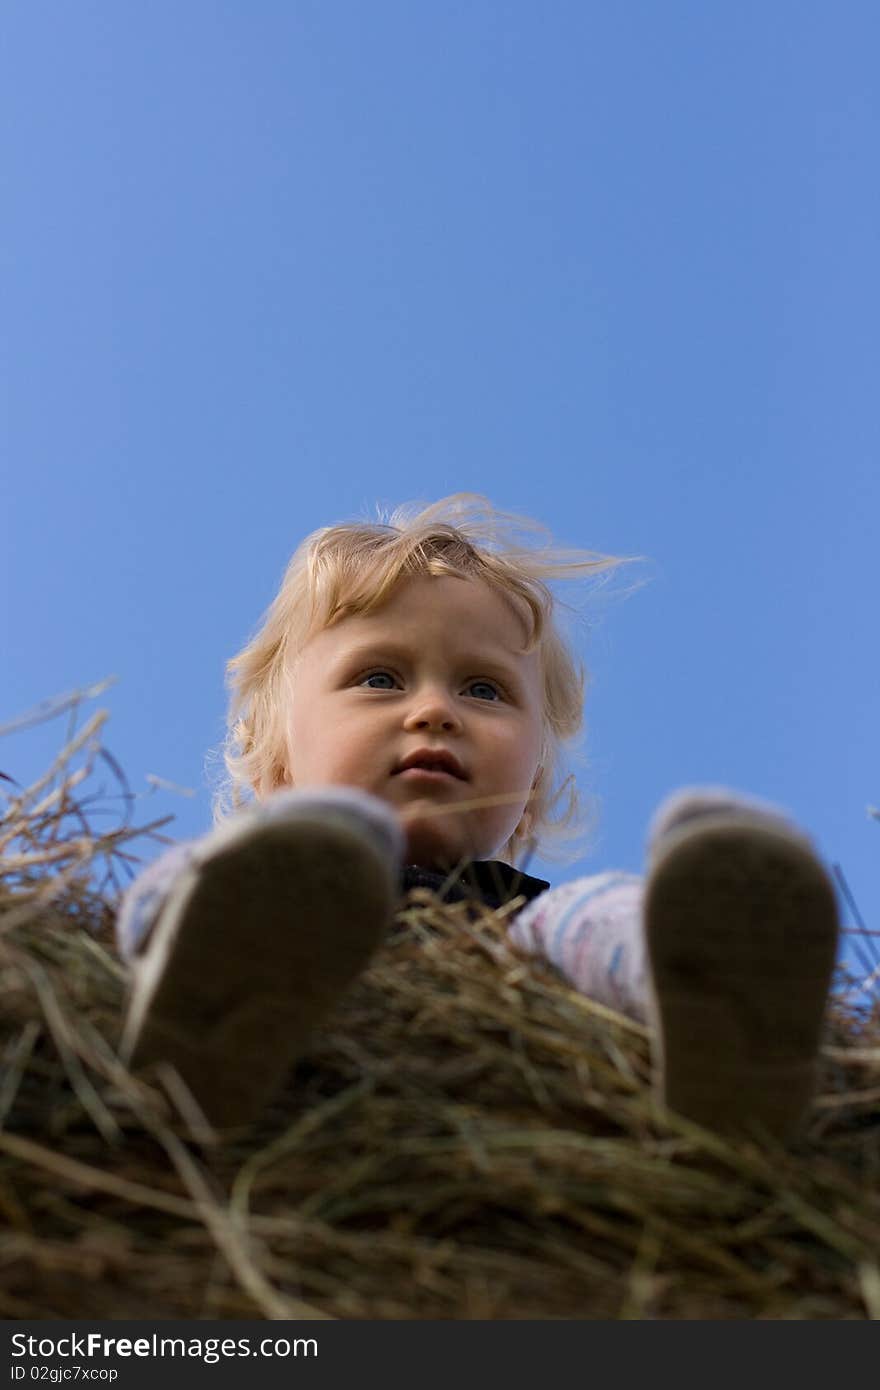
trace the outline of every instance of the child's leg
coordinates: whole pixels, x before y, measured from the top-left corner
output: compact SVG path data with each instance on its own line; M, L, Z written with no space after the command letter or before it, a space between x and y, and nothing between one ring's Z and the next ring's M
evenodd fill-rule
M133 961L134 987L121 1050L133 1067L169 1062L182 1076L209 1120L222 1127L252 1120L282 1082L315 1027L363 967L384 935L396 907L403 836L394 814L378 800L345 788L283 793L229 821L200 840L176 847L152 866L129 890L119 916L118 933L122 952Z
M518 914L510 926L509 939L528 953L545 956L579 992L643 1023L648 1021L649 999L646 944L643 915L644 883L638 875L618 871L611 871L578 879L542 893Z
M649 835L650 872L646 881L622 872L597 875L544 893L515 918L510 938L525 949L546 955L578 989L656 1028L657 1086L668 1106L712 1128L738 1131L755 1125L783 1139L793 1136L813 1091L821 1027L836 954L837 910L832 884L808 840L775 806L722 788L691 788L667 798L654 817Z

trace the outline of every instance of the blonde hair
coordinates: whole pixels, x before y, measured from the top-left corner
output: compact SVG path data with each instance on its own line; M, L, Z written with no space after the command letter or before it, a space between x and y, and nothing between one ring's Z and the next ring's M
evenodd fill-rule
M349 616L368 614L381 606L405 578L433 575L480 579L513 602L528 627L527 650L540 649L543 680L544 725L539 775L520 821L500 853L512 863L524 848L548 854L547 841L569 840L580 833L581 799L571 774L558 785L563 753L582 728L586 675L556 626L555 610L558 603L546 581L597 575L642 557L613 557L586 550L556 548L546 528L529 518L501 511L479 494L457 493L432 504L411 503L397 508L384 520L345 523L317 529L299 545L288 565L279 590L251 641L226 664L227 684L231 692L223 757L227 775L213 799L215 824L257 797L287 783L286 711L290 665L311 636ZM530 546L517 539L518 530L543 534L543 544ZM564 794L568 798L561 812L555 809Z

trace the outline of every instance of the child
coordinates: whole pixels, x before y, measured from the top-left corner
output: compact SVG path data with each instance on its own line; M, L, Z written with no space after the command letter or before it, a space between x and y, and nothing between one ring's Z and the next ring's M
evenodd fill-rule
M117 924L122 952L134 965L134 986L122 1053L136 1067L163 1060L176 1066L209 1120L220 1128L249 1122L276 1092L317 1026L381 944L403 889L418 883L495 905L518 895L527 900L509 929L513 944L549 959L583 993L654 1026L658 1093L672 1109L723 1132L753 1128L783 1140L793 1138L810 1100L838 930L834 889L808 838L769 804L713 787L684 790L661 806L648 833L649 877L610 872L555 887L514 869L510 861L571 821L578 802L553 821L554 785L562 749L581 726L584 680L557 628L548 580L611 569L614 558L519 544L506 518L481 498L462 493L413 514L400 510L387 525L358 523L320 529L299 546L258 635L229 665L233 693L227 756L236 813L203 839L174 847L130 887Z

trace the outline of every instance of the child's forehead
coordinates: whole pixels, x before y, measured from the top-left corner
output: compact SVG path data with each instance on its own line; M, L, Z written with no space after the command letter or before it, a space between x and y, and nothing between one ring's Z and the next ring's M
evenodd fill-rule
M401 623L409 623L417 632L424 626L433 629L444 628L451 638L473 634L486 637L513 650L524 650L529 644L529 625L524 607L513 595L477 576L439 575L416 575L402 578L383 602L362 612L350 614L351 626L362 630L394 628Z
M317 661L345 659L366 655L369 649L381 646L388 656L406 654L403 648L426 648L460 659L493 656L512 665L540 663L539 643L534 642L525 606L511 594L477 577L418 575L401 579L384 601L376 604L372 596L362 594L358 601L342 601L330 622L318 621L290 653L295 664L308 651Z

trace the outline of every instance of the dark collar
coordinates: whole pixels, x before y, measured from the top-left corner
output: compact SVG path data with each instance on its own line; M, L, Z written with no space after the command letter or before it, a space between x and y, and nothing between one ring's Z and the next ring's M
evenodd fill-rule
M530 901L550 887L549 882L524 873L503 862L489 860L469 862L461 869L444 874L413 865L403 866L400 886L404 892L416 887L425 887L440 896L442 901L453 902L475 897L491 908L497 908L519 895Z

